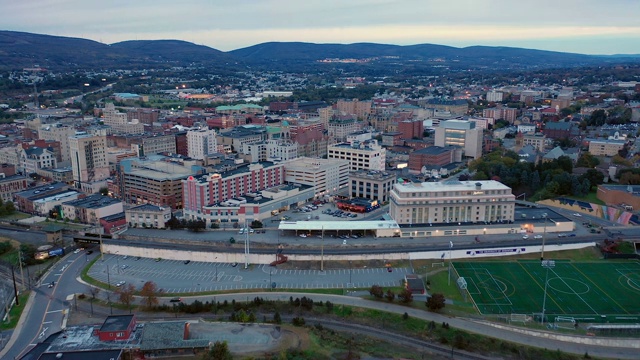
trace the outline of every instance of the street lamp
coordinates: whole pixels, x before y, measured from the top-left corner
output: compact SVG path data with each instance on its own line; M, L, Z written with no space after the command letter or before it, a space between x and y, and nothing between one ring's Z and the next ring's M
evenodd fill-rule
M449 258L448 275L448 285L450 285L451 279L451 267L452 253L453 243L454 242L450 241L449 254Z
M548 285L548 279L549 269L551 269L555 267L555 261L553 260L542 260L541 263L542 267L546 269L546 273L544 291L543 303L541 320L541 324L544 324L545 315L546 307L547 289Z
M541 261L544 261L544 248L546 237L547 216L547 213L543 213L542 215L544 218L544 226L542 243L541 252Z

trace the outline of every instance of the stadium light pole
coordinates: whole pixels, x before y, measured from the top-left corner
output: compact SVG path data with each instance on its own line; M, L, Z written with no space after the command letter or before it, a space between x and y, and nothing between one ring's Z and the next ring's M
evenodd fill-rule
M544 261L544 249L546 237L547 220L548 216L547 213L543 213L542 215L544 218L544 222L543 235L541 251L541 261Z
M451 265L452 253L453 243L454 242L450 241L449 254L449 259L448 276L448 284L450 287L451 277Z
M543 268L547 269L546 270L546 273L544 291L543 304L542 309L541 324L543 325L544 323L546 307L547 289L548 285L548 281L549 269L551 269L555 267L555 261L553 260L542 260L541 264Z

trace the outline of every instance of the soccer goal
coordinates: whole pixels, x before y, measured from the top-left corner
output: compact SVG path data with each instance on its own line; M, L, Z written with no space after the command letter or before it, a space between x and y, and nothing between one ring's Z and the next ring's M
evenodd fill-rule
M467 287L467 283L464 277L459 277L456 281L458 288L465 302L467 301L467 296L468 292Z

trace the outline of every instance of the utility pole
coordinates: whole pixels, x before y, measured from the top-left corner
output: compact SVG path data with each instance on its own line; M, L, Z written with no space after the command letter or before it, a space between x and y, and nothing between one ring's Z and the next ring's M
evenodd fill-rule
M18 289L17 288L15 276L14 266L12 265L11 267L12 275L14 290L15 299L16 305L19 305Z
M19 249L18 258L18 260L20 269L21 281L23 287L25 287L24 274L24 272L22 260L22 253Z
M322 241L321 246L321 271L324 271L324 265L323 267L324 259L324 229L322 225L321 230L321 237Z
M245 267L243 268L247 269L249 264L249 235L250 231L248 226L247 223L248 220L245 217L245 230L246 228L245 235Z

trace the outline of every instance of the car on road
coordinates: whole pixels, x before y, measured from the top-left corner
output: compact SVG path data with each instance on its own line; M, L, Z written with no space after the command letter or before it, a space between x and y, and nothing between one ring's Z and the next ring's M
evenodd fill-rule
M55 281L52 281L52 282L48 284L48 288L51 288L55 286Z
M574 237L577 235L574 233L570 233L566 235L569 237Z
M116 286L116 287L120 287L124 285L125 283L126 285L126 281L121 281L117 283Z
M347 240L345 240L347 239L343 240L343 245L347 245Z
M568 235L564 233L559 233L557 236L560 238L567 237Z
M576 217L581 217L582 215L578 213L573 213L572 215Z
M93 252L93 250L89 250L85 253L88 255L92 254Z
M174 298L170 299L170 302L174 303L176 302L180 302L183 300L179 297Z
M542 235L536 235L535 234L534 239L542 239Z
M184 264L188 264L192 261L190 260L186 260L185 259Z
M308 237L307 236L306 234L300 234L299 237L304 238Z
M523 234L522 239L525 240L529 239L529 236L528 235L524 235Z
M81 250L80 249L76 249L75 251L74 249L74 254L76 254L80 252Z

